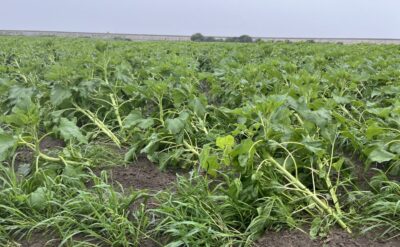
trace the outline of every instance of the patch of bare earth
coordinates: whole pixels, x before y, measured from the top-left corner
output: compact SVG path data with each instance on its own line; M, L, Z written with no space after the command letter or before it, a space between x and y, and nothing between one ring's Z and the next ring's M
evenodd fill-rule
M324 238L314 240L310 239L309 235L304 233L300 231L288 230L283 230L279 232L267 231L253 246L260 247L319 247L323 246L332 247L400 247L400 238L397 238L385 241L376 239L372 236L368 234L360 236L354 236L347 233L339 229L335 229L330 232L328 236Z
M171 170L162 171L155 165L146 158L141 157L134 163L126 166L122 166L114 167L108 170L110 176L112 181L121 184L123 188L128 189L146 189L150 191L155 192L163 190L168 188L174 183L176 179L176 175L177 171Z
M42 233L34 233L29 236L24 238L23 240L19 241L20 247L55 247L59 245L60 241L53 239L58 239L55 237L53 238L52 236L46 235Z

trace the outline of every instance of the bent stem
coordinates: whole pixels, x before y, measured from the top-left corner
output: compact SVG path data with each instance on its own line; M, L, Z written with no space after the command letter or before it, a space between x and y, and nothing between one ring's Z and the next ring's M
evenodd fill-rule
M111 139L119 148L121 147L121 143L120 141L108 127L94 114L88 110L86 110L82 108L75 104L74 105L78 111L82 113L86 116L93 122L97 125L99 129Z
M38 156L36 157L51 162L61 162L70 164L74 165L78 165L82 163L79 162L73 161L63 159L61 156L57 157L52 157L45 154L40 151L40 149L33 144L26 141L20 136L19 135L18 142L19 144L27 146L30 149Z
M334 204L336 210L339 215L342 215L342 213L338 198L336 194L336 188L333 187L330 177L331 167L332 169L333 159L334 149L336 138L333 141L331 150L331 154L330 158L328 171L325 176L325 181L328 188Z
M273 158L268 156L267 161L269 161L277 168L280 173L284 175L287 180L288 180L303 193L306 195L311 197L315 203L327 213L336 219L339 225L349 233L352 233L351 229L347 226L345 222L341 219L340 215L335 212L329 205L317 197L317 195L313 193L301 182L296 178L289 172L279 163Z
M122 119L121 118L119 110L119 105L117 103L116 96L114 94L110 94L109 96L111 101L112 106L114 110L116 116L120 129L123 129Z

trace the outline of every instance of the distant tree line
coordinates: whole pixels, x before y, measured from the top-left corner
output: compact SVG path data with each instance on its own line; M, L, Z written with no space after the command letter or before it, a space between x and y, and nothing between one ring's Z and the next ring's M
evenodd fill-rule
M210 36L205 36L200 33L196 33L191 36L191 41L200 42L233 42L250 43L254 41L252 37L248 35L242 35L238 37L217 38Z

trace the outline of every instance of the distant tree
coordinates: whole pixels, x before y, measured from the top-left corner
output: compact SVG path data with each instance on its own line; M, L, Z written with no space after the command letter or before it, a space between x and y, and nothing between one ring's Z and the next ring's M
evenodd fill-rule
M242 35L238 37L228 37L224 39L216 38L212 36L204 36L200 33L196 33L191 36L191 41L200 42L219 42L223 41L228 42L239 42L246 43L253 42L253 38L248 35Z
M236 37L227 37L226 39L225 37L225 42L236 42Z
M217 40L215 38L211 36L206 36L208 37L204 37L203 41L208 42L214 42Z
M199 42L204 41L205 37L200 33L196 33L191 36L191 41L195 41Z
M238 42L247 43L253 42L252 36L251 38L249 35L241 35L238 39L237 38Z
M253 42L253 38L247 35L242 35L239 37L228 37L224 40L227 42L237 42L248 43Z

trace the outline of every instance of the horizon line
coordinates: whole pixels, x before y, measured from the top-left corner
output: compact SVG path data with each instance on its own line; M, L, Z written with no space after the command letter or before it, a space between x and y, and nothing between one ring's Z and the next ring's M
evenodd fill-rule
M63 33L67 33L74 34L72 33L83 34L116 35L129 35L146 36L150 36L179 37L191 37L191 35L167 34L154 34L132 33L106 32L96 32L74 31L65 31L43 30L37 30L15 29L0 29L0 33L3 32L32 32ZM293 39L310 40L314 39L341 40L388 40L399 41L400 38L369 38L361 37L353 38L355 37L350 38L338 37L306 37L308 36L300 37L296 37L274 36L254 36L248 35L254 39L259 39L257 38L264 39L289 39L287 40ZM238 36L230 36L212 35L208 35L202 34L206 37L224 38L233 37L240 37ZM196 34L201 32L195 32ZM246 33L241 35L247 35Z

